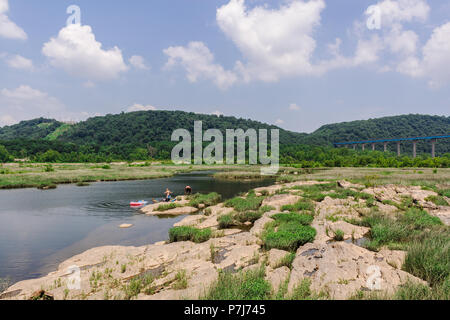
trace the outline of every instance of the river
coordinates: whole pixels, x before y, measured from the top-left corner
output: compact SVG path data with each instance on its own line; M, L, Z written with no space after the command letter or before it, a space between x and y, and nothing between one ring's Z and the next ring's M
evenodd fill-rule
M185 185L192 186L194 193L198 192L203 193L218 192L225 200L255 187L272 185L274 181L270 179L255 181L226 181L213 179L210 172L195 172L186 174L180 174L170 178L149 180L94 183L86 187L78 187L74 185L61 185L55 190L42 191L34 189L0 190L0 278L7 278L12 282L41 277L56 269L61 262L94 247L110 245L140 246L168 239L168 230L185 216L162 218L143 215L136 210L129 207L130 201L149 200L161 197L167 186L176 195L183 195ZM132 228L121 230L118 226L123 223L134 224Z

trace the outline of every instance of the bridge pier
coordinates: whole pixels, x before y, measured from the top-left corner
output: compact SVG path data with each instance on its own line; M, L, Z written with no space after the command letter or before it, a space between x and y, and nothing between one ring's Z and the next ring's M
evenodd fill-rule
M375 151L375 143L372 143L372 151Z
M432 147L432 158L435 158L435 146L437 141L436 139L432 139L431 141Z
M384 142L384 152L387 152L387 147L388 143L386 142Z
M365 151L365 148L366 144L362 144L362 150Z
M415 159L417 156L417 142L415 141L413 141L413 158Z
M397 142L397 156L400 157L401 155L401 147L400 142Z
M353 150L356 150L356 144L353 145Z

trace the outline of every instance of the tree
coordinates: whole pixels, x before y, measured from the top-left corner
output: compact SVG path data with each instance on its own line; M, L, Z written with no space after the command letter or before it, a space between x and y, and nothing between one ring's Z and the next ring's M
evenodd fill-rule
M0 162L5 163L3 162L8 162L13 160L12 156L10 155L8 151L5 147L6 146L0 145Z

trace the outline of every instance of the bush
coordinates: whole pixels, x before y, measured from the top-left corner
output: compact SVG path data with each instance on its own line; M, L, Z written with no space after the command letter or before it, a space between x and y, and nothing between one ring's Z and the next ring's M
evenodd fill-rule
M0 145L0 163L3 163L13 161L13 157L10 155L5 147L6 146Z
M441 196L429 196L424 200L432 202L437 205L442 206L447 206L449 205L447 201Z
M234 215L234 219L239 222L242 223L249 222L254 223L254 222L262 217L262 212L258 211L259 212L251 211L248 211L244 212L237 213Z
M190 241L198 243L206 242L211 238L212 232L210 228L204 229L199 229L191 227L184 226L182 227L175 227L169 230L169 238L170 242Z
M214 192L206 195L202 194L196 194L188 197L189 201L190 199L189 206L190 206L198 208L200 204L204 204L206 207L215 205L221 201L221 195L218 195L220 194Z

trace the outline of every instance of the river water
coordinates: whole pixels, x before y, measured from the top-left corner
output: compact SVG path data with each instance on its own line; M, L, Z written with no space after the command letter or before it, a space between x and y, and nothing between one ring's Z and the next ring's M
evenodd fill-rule
M270 179L246 182L217 180L211 177L211 172L194 172L169 178L150 180L94 183L87 187L78 187L74 185L61 185L55 190L41 191L36 189L0 190L0 278L7 278L12 282L41 277L56 269L61 262L94 247L109 245L141 246L168 239L168 229L185 217L163 218L147 216L129 207L130 201L146 200L151 202L152 198L161 198L165 188L169 188L176 195L183 195L185 185L192 186L194 193L199 192L203 193L216 192L222 195L224 200L256 187L272 185L274 181ZM117 228L122 223L133 224L133 228L125 229Z

